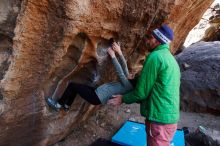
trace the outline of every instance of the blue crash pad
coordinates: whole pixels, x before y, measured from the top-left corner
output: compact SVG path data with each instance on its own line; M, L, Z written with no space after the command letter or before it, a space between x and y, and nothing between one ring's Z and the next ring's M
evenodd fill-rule
M145 124L138 123L129 121L126 121L125 123L119 130L112 138L112 142L125 146L147 146L146 141L146 135L145 128ZM182 130L177 130L172 141L171 142L171 146L185 146L184 135L184 134Z

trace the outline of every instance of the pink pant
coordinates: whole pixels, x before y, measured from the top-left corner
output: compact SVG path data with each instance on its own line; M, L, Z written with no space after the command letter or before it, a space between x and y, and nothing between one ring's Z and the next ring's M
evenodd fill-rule
M172 139L177 128L177 124L161 124L148 121L146 121L147 142L147 146L170 146L170 143Z

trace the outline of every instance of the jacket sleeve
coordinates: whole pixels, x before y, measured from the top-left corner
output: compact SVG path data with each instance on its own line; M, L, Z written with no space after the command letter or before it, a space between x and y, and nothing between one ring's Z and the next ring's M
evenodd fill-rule
M121 55L119 55L119 61L123 70L124 73L126 77L130 74L129 73L126 61L123 54Z
M123 70L116 57L114 57L113 59L112 57L112 62L116 71L117 74L119 78L121 83L124 85L128 84L127 83L127 79L128 80L123 71Z
M140 76L136 85L134 89L128 93L124 95L122 99L124 103L130 104L131 103L140 102L140 101L145 99L149 96L156 81L157 77L160 67L161 63L160 62L159 56L155 53L153 54L151 54L147 57L142 70Z

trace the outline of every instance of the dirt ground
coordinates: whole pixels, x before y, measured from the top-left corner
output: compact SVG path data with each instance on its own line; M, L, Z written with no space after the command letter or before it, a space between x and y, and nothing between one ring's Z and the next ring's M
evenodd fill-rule
M119 107L113 107L108 105L103 107L99 110L85 123L80 124L80 125L73 130L72 133L63 140L54 145L55 146L88 146L97 139L100 138L111 139L112 135L113 136L126 120L128 120L140 122L144 123L144 118L140 116L139 111L139 105L137 104L134 104L130 105L123 105ZM219 140L220 140L220 116L215 116L207 114L195 113L191 113L181 112L181 116L180 120L178 124L178 128L186 127L190 127L189 128L190 131L194 131L200 125L201 125L207 129L212 136Z

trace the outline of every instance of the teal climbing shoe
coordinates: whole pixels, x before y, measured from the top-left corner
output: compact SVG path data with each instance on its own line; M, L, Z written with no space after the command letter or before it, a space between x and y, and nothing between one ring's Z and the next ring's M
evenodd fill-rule
M51 98L50 97L46 99L47 104L54 110L57 111L59 111L61 107L61 105L57 102Z

